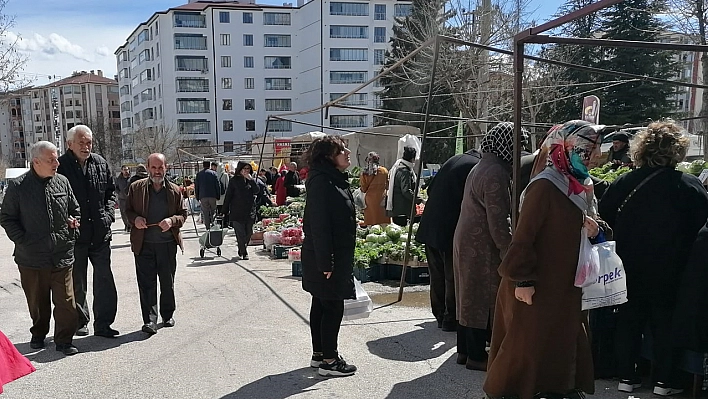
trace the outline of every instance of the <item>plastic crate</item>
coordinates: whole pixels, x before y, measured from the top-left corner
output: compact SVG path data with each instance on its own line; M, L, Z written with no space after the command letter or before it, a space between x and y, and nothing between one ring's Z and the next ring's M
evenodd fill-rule
M274 245L273 247L272 254L273 259L287 259L288 257L288 252L290 248L293 248L293 246Z
M302 262L300 261L295 261L293 262L292 263L292 276L295 277L302 277Z
M430 277L428 267L409 267L406 269L405 282L409 284L430 284ZM389 279L400 280L403 265L396 265L388 264L386 274Z
M353 272L354 276L361 282L380 281L386 278L386 265L376 264L372 263L369 268L362 268L354 267Z

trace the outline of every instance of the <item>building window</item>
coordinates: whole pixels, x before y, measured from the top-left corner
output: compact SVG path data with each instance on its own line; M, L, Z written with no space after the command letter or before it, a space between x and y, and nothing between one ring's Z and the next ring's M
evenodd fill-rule
M225 153L230 153L234 152L234 142L232 141L224 141L224 145L223 143Z
M266 111L292 111L292 99L265 99L265 107Z
M251 110L255 110L255 99L245 99L245 105L244 109L249 111Z
M121 104L121 111L123 112L127 112L131 111L132 107L131 108L131 103L130 101L126 101L122 103Z
M174 37L175 45L175 49L203 50L207 50L207 40L206 36L201 35L189 34L175 34Z
M137 40L137 45L139 45L144 42L149 40L149 31L146 29L145 29L138 35Z
M340 48L330 48L330 61L368 61L368 49Z
M206 73L208 70L208 60L206 57L190 56L176 56L175 59L176 71L201 71Z
M347 71L331 71L330 74L330 84L358 84L365 83L368 79L368 72L364 71L349 72Z
M232 89L232 78L222 78L221 81L222 85L222 89Z
M149 100L153 100L153 94L152 89L145 89L147 90L143 90L140 95L141 102L147 101Z
M233 120L224 120L223 123L223 131L233 131Z
M264 37L264 47L291 47L291 35L274 35L266 34Z
M149 49L146 49L139 54L138 60L138 64L142 64L143 62L151 60L150 59L150 53Z
M147 108L142 111L142 120L145 120L154 119L154 109L152 108Z
M232 99L223 99L223 105L222 109L225 110L232 110Z
M110 111L111 117L113 119L119 119L120 117L120 112L118 111Z
M131 119L129 118L123 118L121 121L121 127L124 128L128 128L132 126Z
M209 100L204 98L198 99L185 99L177 98L177 113L209 113Z
M244 12L243 15L243 23L246 24L252 24L253 22L253 13L249 12Z
M375 27L374 30L374 42L377 43L386 43L386 28L384 27Z
M291 57L287 56L278 57L272 56L266 56L264 59L264 65L265 69L291 69Z
M250 56L244 56L244 68L254 68L254 57Z
M121 96L126 95L130 95L130 86L128 85L123 85L125 86L121 86L120 90L120 94Z
M150 69L147 69L140 73L140 83L142 83L146 81L152 80L152 73Z
M251 34L244 34L243 37L243 46L253 46L254 44L253 35Z
M73 111L66 111L65 114L65 119L73 119L74 115L73 116Z
M220 23L230 23L230 13L228 12L220 11L219 14Z
M375 4L374 17L375 20L381 20L385 21L387 19L386 16L386 4Z
M230 34L220 34L220 42L222 46L230 46L231 41L230 38Z
M291 25L291 15L288 13L263 12L264 21L264 25Z
M385 61L385 50L381 50L377 49L375 50L374 51L374 65L384 65Z
M129 68L123 68L119 73L119 77L122 78L130 78Z
M210 127L210 123L208 120L200 119L178 119L178 129L180 134L211 134Z
M332 25L330 28L330 38L343 38L364 39L368 39L368 26L358 26L336 25Z
M330 5L330 15L349 16L369 16L369 4L365 3L338 2L337 2L331 2Z
M177 92L209 92L209 80L206 78L176 78L177 88Z
M255 131L256 127L256 121L254 120L246 120L245 123L245 130L248 131Z
M244 88L247 89L254 89L255 87L255 79L253 78L244 78Z
M366 93L356 93L349 96L343 100L338 103L339 104L353 106L367 106L368 94ZM346 93L330 93L330 101L336 100L344 96Z
M412 4L395 4L394 7L394 13L395 17L403 18L406 17L410 16L412 11Z
M226 68L230 68L232 65L231 60L231 56L221 56L221 67Z
M265 90L291 90L291 84L292 78L265 78Z
M330 115L330 127L339 128L350 128L367 127L367 115Z
M196 13L174 12L174 27L199 28L206 28L206 17L200 13Z
M290 121L276 120L271 120L268 124L268 132L291 132L292 130L292 122Z

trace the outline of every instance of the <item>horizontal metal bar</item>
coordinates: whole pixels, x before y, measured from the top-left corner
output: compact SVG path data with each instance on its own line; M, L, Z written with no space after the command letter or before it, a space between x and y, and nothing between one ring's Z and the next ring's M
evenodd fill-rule
M559 37L543 35L538 35L529 38L525 43L548 44L564 44L590 46L595 46L608 47L654 49L671 51L708 52L708 45L703 45L681 44L654 42L619 40Z
M527 39L546 31L554 29L574 20L580 18L584 17L590 14L617 4L624 0L601 0L597 2L547 22L539 26L530 28L517 34L514 39L515 41L528 42Z

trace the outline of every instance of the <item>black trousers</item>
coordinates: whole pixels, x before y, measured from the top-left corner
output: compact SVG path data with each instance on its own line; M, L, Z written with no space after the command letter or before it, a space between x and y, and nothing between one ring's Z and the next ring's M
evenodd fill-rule
M176 308L174 288L174 281L177 263L176 259L177 243L173 241L166 243L143 243L141 253L135 256L137 277L143 321L146 324L150 322L157 323L158 311L158 277L160 288L160 296L159 313L164 321L171 319Z
M58 344L65 344L72 343L73 336L76 331L76 325L77 313L75 307L72 277L72 267L41 269L19 266L21 284L25 294L30 314L33 324L30 330L32 337L45 338L49 332L52 312L51 303L54 302L54 318L55 322L54 341Z
M486 350L486 343L491 340L491 329L481 329L471 328L460 325L458 325L457 342L457 353L467 355L469 359L482 362L486 360L488 356Z
M329 300L318 298L313 296L310 313L310 325L313 348L313 352L322 352L324 359L333 359L338 357L338 335L344 312L344 300Z
M618 307L615 341L615 354L619 378L632 380L639 379L636 369L636 365L640 358L642 342L642 337L648 325L652 338L652 346L654 369L654 383L659 382L665 383L675 386L680 382L680 373L677 368L678 354L671 343L671 334L674 306L667 304L657 305L640 301L632 300Z
M397 225L402 227L406 227L408 224L408 217L406 216L395 216L397 217L392 217L392 222Z
M430 277L430 295L432 312L435 318L440 322L451 322L456 320L456 306L452 248L444 252L426 245L426 252Z
M247 248L249 243L251 239L253 232L253 227L254 223L252 222L243 223L235 221L232 221L232 225L234 229L237 238L238 250L238 255L242 257L248 255Z
M89 244L77 243L75 247L75 262L73 268L73 279L74 293L78 318L78 327L86 326L90 320L90 313L87 299L88 281L88 265L89 259L93 268L93 299L94 329L99 330L107 328L115 321L118 300L116 287L111 267L111 254L110 241L106 241L98 246L93 246Z

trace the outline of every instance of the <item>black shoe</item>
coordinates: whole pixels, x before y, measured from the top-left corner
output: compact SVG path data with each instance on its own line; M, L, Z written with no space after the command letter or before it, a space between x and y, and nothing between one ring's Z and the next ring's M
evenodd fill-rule
M333 363L322 362L319 366L318 372L320 376L329 377L327 376L338 377L351 376L356 372L357 368L353 365L348 365L340 355Z
M85 326L79 327L75 333L76 336L88 336L89 334L89 330L88 326L84 325Z
M242 260L247 260L245 261L249 260L249 256L248 255L244 255L243 257L242 255Z
M443 332L457 332L458 326L458 325L457 321L453 320L451 321L443 321L441 327Z
M174 318L169 318L167 321L163 320L163 327L169 327L167 328L173 327L175 326L175 322Z
M320 351L319 353L313 353L310 365L313 368L319 368L320 364L324 361L323 355Z
M71 356L76 354L80 352L79 351L74 345L69 343L70 344L56 344L56 350L63 353L63 354L67 356Z
M156 323L152 322L151 322L142 326L142 331L151 335L153 335L157 333L158 331Z
M468 355L460 353L458 353L457 356L456 363L460 365L464 365L466 364L468 359Z
M41 349L45 348L45 337L34 337L34 335L31 339L30 344L30 348L35 349Z
M94 333L95 336L98 336L108 338L115 338L119 335L119 331L116 330L109 327L105 327L107 328L96 329Z
M438 328L442 328L443 324L443 321L442 320L438 320L437 322L437 326Z

